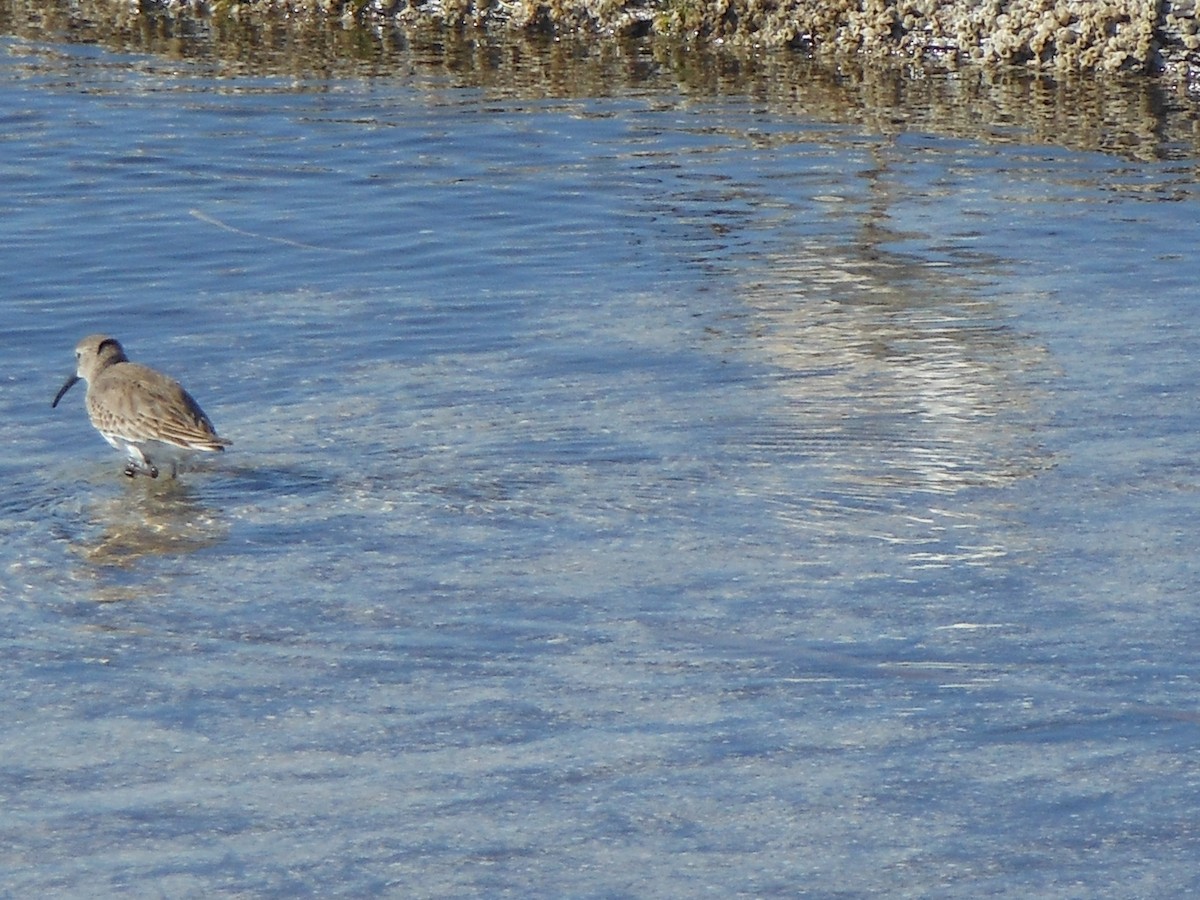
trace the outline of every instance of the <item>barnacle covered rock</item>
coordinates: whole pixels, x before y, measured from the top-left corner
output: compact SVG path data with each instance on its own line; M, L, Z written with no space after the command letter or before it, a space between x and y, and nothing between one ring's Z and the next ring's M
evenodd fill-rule
M0 0L14 18L43 15L49 7L61 6L77 19L114 21L155 14L208 17L214 20L273 19L294 28L315 18L349 27L422 24L453 28L626 37L653 36L750 48L794 48L818 54L931 59L951 68L968 63L1068 72L1146 72L1200 69L1200 22L1197 18L1197 0L791 0L50 0Z

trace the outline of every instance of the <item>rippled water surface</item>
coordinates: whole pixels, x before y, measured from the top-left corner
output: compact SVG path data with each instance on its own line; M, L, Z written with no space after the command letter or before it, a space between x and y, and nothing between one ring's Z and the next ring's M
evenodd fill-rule
M1197 496L1196 160L1149 163L1021 143L988 144L912 131L884 134L776 110L748 98L626 88L595 97L534 99L421 74L370 78L213 77L183 63L12 41L0 44L0 266L7 366L0 381L3 655L0 659L0 893L16 896L567 896L1162 895L1200 889ZM87 424L80 387L49 409L82 335L114 333L133 358L179 376L235 447L175 482L124 479L120 459Z

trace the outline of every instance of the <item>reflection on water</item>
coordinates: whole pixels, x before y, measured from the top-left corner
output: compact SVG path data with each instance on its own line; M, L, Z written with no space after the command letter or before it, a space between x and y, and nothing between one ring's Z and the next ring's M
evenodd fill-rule
M708 329L714 342L730 340L729 353L747 352L774 373L749 439L760 468L756 488L785 523L830 541L838 536L905 546L908 567L954 564L989 565L1011 551L994 532L984 537L989 513L972 505L971 490L1006 488L1051 466L1050 455L1036 437L1043 406L1038 387L1048 380L1047 354L1035 338L1015 325L1013 308L983 286L1003 279L1005 267L956 215L955 181L930 185L913 174L922 154L887 137L863 140L863 153L835 176L796 134L753 141L760 154L779 161L781 170L808 154L812 161L764 189L718 158L673 172L658 208L664 217L692 228L705 264L715 275L731 275L742 311L730 309L736 329L715 318ZM934 247L911 226L928 227L913 211L948 220ZM809 227L813 221L837 221L845 234ZM963 167L981 163L964 157Z
M89 526L85 535L71 547L81 562L80 579L94 583L93 599L100 601L140 599L148 585L141 578L125 583L118 575L154 558L184 557L222 542L230 528L218 511L202 503L193 488L180 479L137 479L118 495L94 499L87 510Z
M757 348L784 373L778 388L784 400L778 419L783 434L763 437L773 451L793 444L821 470L798 526L824 534L854 532L907 548L904 555L911 569L963 565L990 566L1020 549L987 533L989 519L950 498L975 487L999 487L1046 468L1051 462L1030 431L1034 405L1031 373L1043 363L1040 348L1005 325L984 300L954 294L953 281L938 270L888 258L847 255L816 244L799 246L785 259L776 260L771 287L759 283L744 294L763 332Z
M845 57L834 66L793 53L747 54L728 48L700 48L669 41L636 42L523 39L418 26L343 27L336 18L292 20L271 14L256 17L250 4L237 15L196 15L188 5L117 4L112 2L7 0L0 4L0 31L39 41L51 39L102 44L121 53L150 53L161 59L211 66L217 75L268 75L310 80L336 76L405 78L416 85L443 86L447 81L485 88L518 98L602 96L623 88L681 91L689 97L747 95L774 111L848 123L886 135L915 130L980 140L1041 143L1108 152L1137 159L1190 158L1200 146L1190 102L1173 95L1169 86L1152 79L1048 78L1017 69L997 70L966 68L953 72L915 70L911 65L884 66Z
M794 247L794 252L774 262L771 284L759 282L743 296L764 329L758 347L772 363L793 376L784 378L779 386L807 450L836 456L850 495L884 497L897 490L949 494L971 486L998 485L1043 468L1046 462L1030 439L1024 418L1032 407L1028 372L1038 366L1043 353L997 318L997 311L978 297L953 295L953 281L936 268L924 268L903 260L849 255L816 243Z

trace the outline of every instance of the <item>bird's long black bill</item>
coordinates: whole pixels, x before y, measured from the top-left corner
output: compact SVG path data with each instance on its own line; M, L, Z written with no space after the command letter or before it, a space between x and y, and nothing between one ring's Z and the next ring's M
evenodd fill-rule
M76 373L75 375L70 376L60 389L52 402L52 408L56 407L61 399L72 386L81 379Z

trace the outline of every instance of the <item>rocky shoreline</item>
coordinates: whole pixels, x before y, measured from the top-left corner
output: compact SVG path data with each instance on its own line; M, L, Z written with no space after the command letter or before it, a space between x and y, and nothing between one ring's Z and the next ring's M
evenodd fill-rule
M854 55L918 61L949 69L972 64L1019 67L1052 73L1126 72L1191 76L1200 72L1200 28L1194 0L1094 0L1085 3L1066 0L769 0L241 0L80 0L69 5L80 15L96 17L147 14L188 17L214 21L258 19L294 23L317 18L350 26L413 26L429 24L456 29L587 36L615 39L652 37L734 48L787 48L819 55Z

